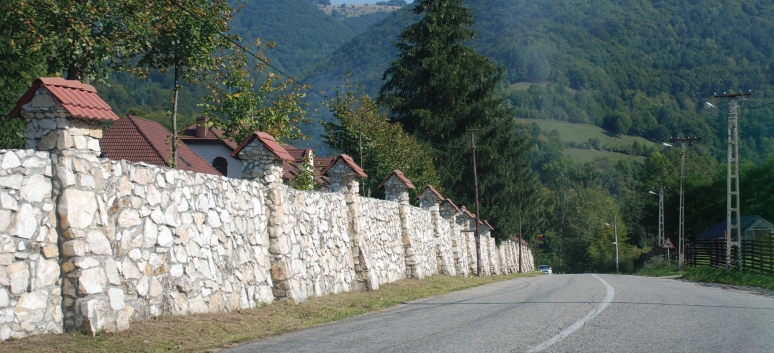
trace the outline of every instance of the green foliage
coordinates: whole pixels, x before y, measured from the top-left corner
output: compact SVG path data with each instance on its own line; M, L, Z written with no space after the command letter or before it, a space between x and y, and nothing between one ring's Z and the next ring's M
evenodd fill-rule
M327 105L338 121L322 122L326 132L325 140L331 147L351 156L364 170L369 177L363 181L364 193L373 197L383 194L384 190L376 188L380 182L397 168L417 187L413 193L423 190L426 185L432 185L443 192L427 146L421 143L402 130L401 125L390 123L385 113L381 112L375 101L361 90L360 86L345 81L341 88L336 88L334 99Z
M292 185L295 189L302 190L313 190L315 187L314 172L314 168L312 165L313 155L309 154L311 155L306 156L304 160L299 167L300 171L292 181Z
M591 2L584 0L556 2L536 2L493 0L469 0L464 3L476 14L477 39L470 42L473 47L507 69L508 86L503 89L506 99L522 118L550 119L602 125L604 117L617 112L631 119L629 134L643 136L659 142L677 135L700 136L716 158L725 157L725 117L723 112L698 109L715 93L735 89L753 89L753 95L742 111L740 120L741 158L761 164L774 150L774 106L762 106L774 98L774 57L770 55L774 46L774 37L762 35L773 32L774 5L769 1L711 0L695 2L673 2L657 0ZM353 80L363 83L367 92L374 92L382 83L378 81L379 75L397 53L389 42L398 40L398 29L410 22L415 2L359 35L319 65L305 81L320 89L345 70L353 70ZM725 101L713 101L722 111Z
M281 80L274 72L266 72L268 66L262 53L258 54L261 59L248 60L247 56L240 48L223 61L219 75L215 79L212 95L203 98L207 103L203 104L206 112L222 118L210 120L209 124L224 131L224 138L237 141L243 141L256 131L263 131L278 139L297 139L304 138L296 124L305 119L304 105L301 101L305 94L301 92L302 87L295 86L292 80ZM261 48L259 40L256 47ZM269 46L274 47L273 42Z
M425 14L420 21L405 28L401 33L399 42L395 44L399 52L399 56L384 73L385 82L380 91L379 102L390 108L392 120L401 122L405 130L423 140L433 143L441 143L458 138L467 133L467 128L487 126L497 118L508 112L502 108L502 99L494 94L496 86L503 77L504 69L491 64L490 60L463 43L474 37L472 15L461 0L422 0L413 8L414 14Z
M0 149L25 149L26 138L24 137L25 125L25 121L22 119L10 118L3 115L0 119Z
M383 11L376 11L378 12L351 17L346 17L341 19L342 23L350 29L354 34L358 34L364 32L368 27L377 23L383 20L389 16L389 12Z
M268 54L274 65L292 75L300 75L340 47L354 36L353 32L340 21L333 18L318 9L307 0L252 0L244 2L240 13L236 14L232 23L234 33L238 33L248 44L258 38L283 44Z

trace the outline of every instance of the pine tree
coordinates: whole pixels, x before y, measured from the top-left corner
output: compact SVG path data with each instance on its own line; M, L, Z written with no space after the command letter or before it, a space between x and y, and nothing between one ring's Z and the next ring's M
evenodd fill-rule
M501 239L515 235L519 230L520 223L515 220L520 211L523 220L529 218L538 202L532 198L520 199L514 196L519 192L531 194L540 187L539 182L529 168L527 157L530 141L518 134L513 122L513 111L506 108L496 90L504 74L504 69L495 65L486 57L464 43L475 37L472 15L461 0L421 0L412 11L425 17L404 29L397 44L399 56L382 76L386 81L380 92L379 102L389 108L391 120L401 123L406 131L433 147L433 160L447 197L471 209L475 201L470 143L471 128L475 130L476 137L482 220L487 218L495 228L494 235Z
M468 128L487 126L497 117L503 115L502 99L495 94L496 85L503 79L504 69L495 65L487 58L464 43L475 37L472 14L463 4L463 0L421 0L413 10L417 14L425 14L420 21L405 28L400 35L400 42L395 43L400 55L384 73L383 77L386 81L380 92L379 102L391 109L391 120L402 123L405 130L423 140L433 143L443 143L465 135Z

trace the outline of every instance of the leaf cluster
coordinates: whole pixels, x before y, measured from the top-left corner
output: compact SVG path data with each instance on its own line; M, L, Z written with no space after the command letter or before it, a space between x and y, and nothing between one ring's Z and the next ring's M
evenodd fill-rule
M432 185L443 192L427 145L420 142L404 131L399 124L390 123L386 113L382 112L374 99L362 92L361 86L345 81L341 87L336 89L334 97L327 104L329 110L333 113L337 120L330 122L322 122L326 133L323 137L331 147L351 156L364 170L369 177L363 181L365 194L374 197L382 195L384 191L377 188L383 179L396 169L400 170L417 188L413 193L423 190L426 185Z

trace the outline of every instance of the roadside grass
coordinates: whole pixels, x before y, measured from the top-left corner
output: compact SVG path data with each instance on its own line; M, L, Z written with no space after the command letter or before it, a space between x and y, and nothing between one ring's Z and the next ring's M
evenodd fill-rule
M672 261L671 266L667 266L666 261L660 258L655 258L650 260L634 274L638 275L654 277L678 276L682 279L690 280L698 282L729 284L760 288L768 290L774 290L774 277L766 275L746 271L728 270L721 268L707 266L685 267L684 271L680 271L676 263Z
M131 329L113 334L99 334L95 338L78 333L68 333L56 335L41 335L0 342L0 352L170 352L209 352L253 341L393 307L399 304L510 279L539 276L539 272L499 276L455 277L438 275L419 280L407 279L384 285L377 291L363 292L350 292L311 298L300 304L276 303L229 313L157 317L150 321L132 322Z

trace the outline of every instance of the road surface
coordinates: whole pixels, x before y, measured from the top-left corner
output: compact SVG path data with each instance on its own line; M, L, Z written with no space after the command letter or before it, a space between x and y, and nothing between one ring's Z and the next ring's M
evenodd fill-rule
M774 297L674 280L632 276L579 274L575 275L550 275L506 281L405 304L392 309L252 343L226 351L230 353L265 352L774 352Z

